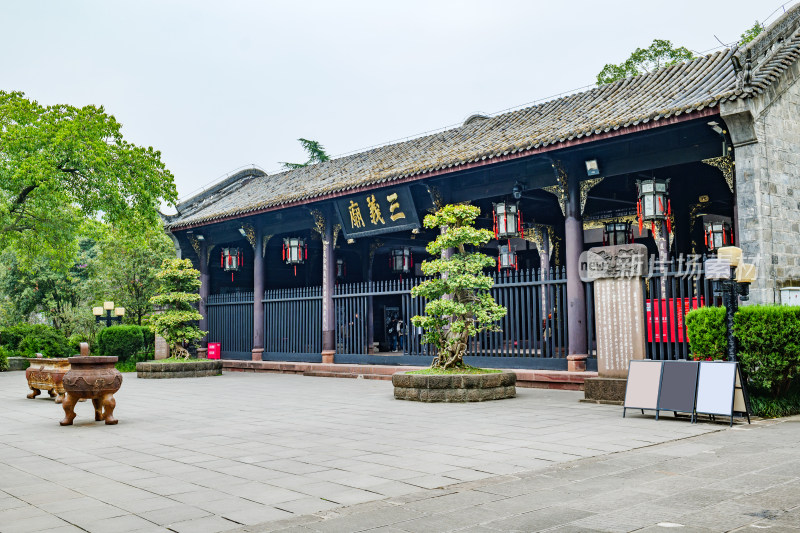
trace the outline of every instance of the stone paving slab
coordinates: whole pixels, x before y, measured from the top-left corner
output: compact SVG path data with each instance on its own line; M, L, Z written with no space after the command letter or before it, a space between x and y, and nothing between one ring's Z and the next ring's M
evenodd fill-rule
M313 515L266 523L234 530L238 533L349 531L390 532L452 531L484 533L545 531L556 533L629 532L675 532L688 533L737 532L800 533L800 416L774 421L760 421L755 424L608 455L581 459L534 471L453 485L436 490L424 491L371 504L339 508Z
M501 522L531 493L540 504L527 504L519 524L578 522L603 516L604 501L595 499L606 490L603 477L622 486L635 484L638 490L631 494L661 509L669 494L707 486L717 496L758 498L775 483L792 488L800 472L792 445L771 445L770 457L780 457L759 470L736 470L734 463L749 462L747 453L729 457L717 466L727 476L739 475L755 492L724 486L704 462L732 435L747 434L739 425L732 431L722 424L700 423L632 414L623 420L619 407L579 403L580 392L520 388L515 399L475 404L421 404L394 400L390 383L372 380L346 380L285 375L232 373L214 377L174 380L139 380L127 373L117 399L117 427L93 422L91 405L79 403L74 426L59 427L64 411L49 398L28 399L24 373L0 373L0 531L222 531L279 519L294 528L337 527L331 520L362 513L366 509L385 510L380 521L363 515L344 526L377 530L434 530L450 526L477 530L509 527L513 520L493 526L480 523L479 514L491 513ZM653 461L668 467L687 456L698 460L681 465L692 477L679 482L652 469ZM585 465L583 471L565 467L562 478L539 474L558 465ZM551 495L566 486L565 496L588 502L585 506L568 505ZM765 454L760 442L747 442L748 454ZM697 512L708 499L697 499L686 512ZM793 502L791 491L778 497L784 507ZM421 503L437 496L449 498L439 502Z

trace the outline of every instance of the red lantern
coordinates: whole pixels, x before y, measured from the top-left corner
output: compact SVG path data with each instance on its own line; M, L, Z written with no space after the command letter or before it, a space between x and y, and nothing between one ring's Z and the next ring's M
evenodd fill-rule
M506 239L519 236L522 232L522 225L521 214L519 211L517 203L503 202L494 205L493 216L495 239Z
M234 281L234 272L238 272L243 265L243 257L239 248L223 248L221 252L221 266L225 272L230 271L231 273L231 280Z
M518 265L516 253L514 247L509 244L505 245L498 245L498 252L497 269L499 273L502 270L508 270L512 269L516 270Z
M286 264L292 265L294 269L294 275L296 276L298 264L303 264L307 257L307 245L304 239L296 237L289 238L284 238L282 249L282 260L284 260Z

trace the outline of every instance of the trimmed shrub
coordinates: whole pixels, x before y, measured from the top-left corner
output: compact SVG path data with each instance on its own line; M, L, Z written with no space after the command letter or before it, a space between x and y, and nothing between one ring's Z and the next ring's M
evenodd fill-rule
M133 326L122 325L118 326L113 326L102 329L97 336L97 346L99 355L112 356L117 356L120 362L125 362L133 355L142 350L144 343L144 338L142 334L142 328L138 326Z
M67 339L61 332L48 325L37 324L30 327L26 335L19 343L17 350L23 357L35 357L36 353L41 353L45 357L49 358L66 357L70 356L70 351Z
M1 345L0 346L0 371L6 371L8 368L8 364L7 360L8 354L8 350Z
M72 334L68 339L68 343L70 350L72 354L79 354L80 350L80 343L85 342L89 342L89 338L88 335L82 334Z
M783 306L749 306L740 308L734 319L736 336L739 348L738 357L751 385L771 398L783 397L788 393L793 382L800 374L800 308Z
M4 346L8 350L14 351L18 350L23 339L34 331L35 326L27 323L21 323L5 328L0 328L0 346Z
M694 357L703 360L710 358L715 360L726 359L727 341L727 334L725 322L726 311L725 307L703 307L689 312L685 317L685 321L691 352Z

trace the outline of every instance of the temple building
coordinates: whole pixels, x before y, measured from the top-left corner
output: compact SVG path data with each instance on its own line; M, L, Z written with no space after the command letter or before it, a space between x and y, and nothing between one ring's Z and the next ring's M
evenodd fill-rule
M481 250L498 258L493 295L508 311L500 332L483 334L470 348L471 362L498 367L563 369L570 354L594 354L594 316L592 286L580 278L580 253L593 247L632 242L647 245L654 270L646 285L650 352L680 356L686 352L682 318L685 306L711 305L701 260L728 243L742 247L746 260L758 266L758 280L752 285L750 303L780 303L780 288L800 284L800 34L800 7L794 7L745 47L727 49L649 73L496 116L472 115L459 127L310 166L269 175L258 169L243 170L177 206L178 213L166 220L180 256L191 259L202 274L201 328L210 332L205 342L220 343L223 359L396 364L427 364L430 358L410 317L424 313L424 302L411 297L410 289L422 279L419 263L429 258L425 248L438 232L421 226L425 215L448 203L468 202L481 208L480 226L494 231L496 238ZM393 340L386 327L393 317L404 323L402 339ZM660 330L659 319L670 322L670 331Z

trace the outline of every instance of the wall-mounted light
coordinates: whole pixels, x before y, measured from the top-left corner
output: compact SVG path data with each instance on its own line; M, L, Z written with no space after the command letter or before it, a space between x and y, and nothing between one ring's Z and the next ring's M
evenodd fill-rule
M342 279L346 277L346 263L343 258L336 258L336 278Z
M512 194L514 198L514 199L518 200L522 198L522 195L523 189L520 183L516 182L512 189Z
M591 160L586 160L585 163L587 174L587 176L595 176L599 175L599 169L598 164L596 158Z
M242 237L247 237L247 234L243 227L238 229L238 230Z
M203 235L199 234L197 234L196 237L197 240L200 241L204 241L205 239Z

